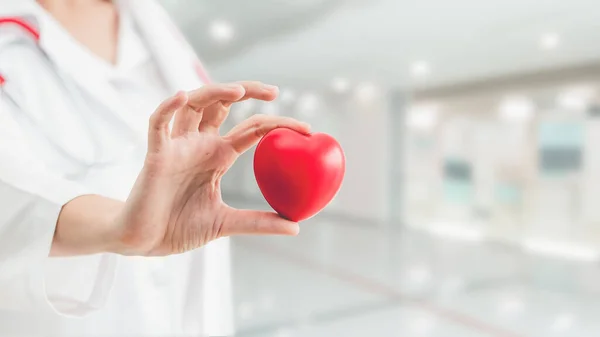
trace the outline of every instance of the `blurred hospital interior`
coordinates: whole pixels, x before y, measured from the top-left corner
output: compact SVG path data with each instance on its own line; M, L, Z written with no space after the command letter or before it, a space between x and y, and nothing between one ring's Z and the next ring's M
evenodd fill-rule
M215 81L258 80L280 86L280 98L269 104L247 101L235 106L229 118L229 127L254 113L288 115L311 123L314 131L329 133L340 141L348 160L344 184L334 201L320 214L302 224L298 238L233 238L233 278L237 336L300 337L360 336L447 337L542 337L557 336L590 337L600 336L600 204L600 42L600 3L596 0L423 0L417 1L399 0L162 0L163 5L177 21ZM255 182L251 152L240 159L223 180L224 200L232 205L269 209Z

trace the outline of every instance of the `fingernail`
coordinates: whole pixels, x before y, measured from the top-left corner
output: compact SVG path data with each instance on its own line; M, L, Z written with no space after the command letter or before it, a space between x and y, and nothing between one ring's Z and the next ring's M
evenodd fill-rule
M179 99L187 99L188 95L187 92L183 91L178 91L174 96L174 98Z
M301 124L300 122L300 127L304 130L306 134L309 134L311 130L311 125L307 123L302 122Z

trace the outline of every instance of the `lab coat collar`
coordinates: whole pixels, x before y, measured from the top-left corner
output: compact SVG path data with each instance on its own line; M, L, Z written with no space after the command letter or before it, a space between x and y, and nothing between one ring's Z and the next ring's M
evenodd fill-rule
M40 34L40 39L39 43L42 49L55 65L59 71L76 80L93 97L106 106L123 121L138 131L142 131L142 126L126 111L119 98L118 94L108 83L107 76L113 75L111 69L89 65L89 57L65 57L65 54L77 55L82 49L74 50L72 38L61 29L60 24L33 0L12 1L8 0L0 0L0 16L16 16L25 17L38 27ZM201 66L191 47L187 43L166 12L160 5L150 0L115 0L116 4L120 7L122 13L129 15L142 37L169 87L173 93L179 90L191 90L199 87L204 84L197 74Z
M159 4L151 0L114 0L118 6L131 16L153 55L170 87L174 90L189 90L194 89L208 82L201 64L194 52L166 12ZM71 69L70 73L80 78L85 76L87 84L90 77L99 79L107 77L107 70L91 67L87 64L78 64L77 58L64 58L66 43L64 35L59 38L54 35L56 27L60 27L48 13L34 0L0 0L0 17L15 16L26 18L41 31L40 44L46 53L52 58L54 63L64 69Z
M104 68L92 67L84 61L87 58L65 57L66 53L78 53L82 50L73 51L71 37L62 30L58 22L33 0L0 0L0 16L16 16L25 18L40 30L40 39L39 43L43 51L54 64L61 74L65 74L74 79L94 98L100 103L104 105L120 119L136 131L143 131L144 126L140 126L136 119L126 111L117 93L109 84L106 77L108 70ZM121 7L122 12L128 13L140 32L170 89L174 92L178 90L192 90L206 84L198 77L198 71L202 72L201 66L192 49L172 22L168 15L160 5L150 0L116 0L117 5Z
M106 77L106 68L91 66L86 60L90 57L77 57L84 53L86 48L72 48L78 43L63 29L59 23L34 0L22 0L18 1L0 0L0 16L7 17L19 17L26 20L39 30L40 38L38 42L41 50L54 66L59 76L72 78L88 93L91 98L106 106L116 117L136 131L141 131L142 128L125 109L116 91L110 87ZM139 132L133 132L134 137L139 138Z

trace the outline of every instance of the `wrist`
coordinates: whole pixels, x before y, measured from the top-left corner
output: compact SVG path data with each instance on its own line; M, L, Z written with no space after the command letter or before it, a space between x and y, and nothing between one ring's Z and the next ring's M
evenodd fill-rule
M119 201L95 195L85 195L76 198L64 205L58 218L51 251L51 256L71 256L88 255L102 253L117 253L119 248L119 239L123 226L117 221L124 207L124 203Z
M127 255L128 250L125 239L126 235L126 228L127 228L122 216L125 205L123 202L113 201L107 204L104 209L102 224L103 229L102 234L99 238L98 244L102 247L102 252L111 253L122 255Z

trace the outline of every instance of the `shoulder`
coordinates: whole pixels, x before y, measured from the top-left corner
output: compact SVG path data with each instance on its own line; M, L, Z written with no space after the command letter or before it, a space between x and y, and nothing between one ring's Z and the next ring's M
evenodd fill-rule
M0 74L5 80L3 87L4 92L9 94L16 95L18 91L21 95L25 90L31 92L47 86L49 81L56 82L57 78L53 75L53 71L50 62L34 40L18 36L4 35L0 34Z
M30 86L35 86L39 79L49 74L48 61L33 41L28 41L24 39L5 37L0 37L0 73L6 81L6 85L11 85L20 84Z
M28 110L29 106L35 104L37 107L43 105L44 97L48 97L48 88L60 88L61 86L58 78L51 67L50 62L34 41L23 38L7 36L0 36L0 75L3 79L2 90L2 94L10 97L21 109Z

